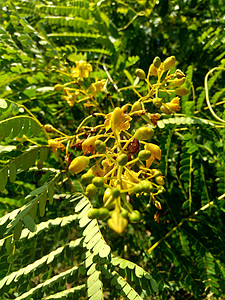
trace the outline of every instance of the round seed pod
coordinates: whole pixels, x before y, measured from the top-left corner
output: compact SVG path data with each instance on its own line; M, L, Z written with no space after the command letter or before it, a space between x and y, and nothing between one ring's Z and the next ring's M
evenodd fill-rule
M99 214L99 209L93 208L89 210L88 213L88 218L93 219L98 218Z
M113 198L115 199L119 197L120 196L120 192L119 189L115 188L112 188L111 193Z
M108 216L109 218L110 213L108 209L104 207L103 207L99 209L99 213L97 218L100 220L103 220L107 218Z
M137 210L133 210L132 212L128 214L129 219L131 223L136 223L140 221L141 221L142 217L139 211Z
M120 166L125 166L127 164L128 160L128 155L124 153L122 154L121 154L117 157L117 161Z
M106 145L103 141L99 140L97 140L96 142L95 140L94 146L96 151L103 154L104 153L106 152Z
M127 218L129 213L129 211L123 208L122 208L121 212L121 216L125 218Z
M104 185L104 178L100 177L95 177L92 179L92 183L97 187L103 187Z
M145 161L150 158L151 154L151 152L147 150L141 150L140 152L139 150L138 156L139 160L144 161Z
M98 189L95 185L91 183L92 184L89 184L86 188L86 194L88 198L92 198L94 195L95 197L95 195L98 191Z
M84 185L87 185L91 183L93 178L94 178L94 174L90 173L92 172L88 172L86 173L81 176L81 180Z

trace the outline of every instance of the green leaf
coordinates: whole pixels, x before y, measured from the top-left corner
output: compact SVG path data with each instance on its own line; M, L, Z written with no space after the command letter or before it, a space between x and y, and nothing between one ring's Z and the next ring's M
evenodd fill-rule
M34 221L32 217L28 214L25 216L24 215L23 221L25 225L31 232L35 232L37 229L36 223Z
M22 221L20 221L15 225L14 229L14 233L13 237L15 241L19 240L20 236L21 236L22 228Z
M45 191L39 198L39 209L40 215L42 218L45 214L45 209L47 197L47 192Z

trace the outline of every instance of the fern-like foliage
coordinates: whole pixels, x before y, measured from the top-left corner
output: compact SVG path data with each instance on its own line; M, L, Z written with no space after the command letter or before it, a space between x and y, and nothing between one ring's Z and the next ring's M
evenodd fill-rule
M79 237L70 240L41 257L27 264L22 268L11 272L0 281L0 287L1 295L10 295L10 290L17 294L17 299L29 299L33 298L58 299L61 297L69 298L74 297L78 298L83 295L87 295L89 299L104 299L104 291L114 288L127 299L141 299L157 291L157 285L151 275L139 266L129 261L116 256L111 253L111 249L104 239L102 235L97 221L89 219L87 215L88 211L92 207L89 200L80 194L70 197L70 202L75 208L75 214L52 220L38 224L34 231L32 225L31 216L25 221L23 215L28 212L28 208L13 212L1 219L1 226L8 224L7 228L6 237L0 242L1 248L1 253L6 250L11 253L11 263L17 260L16 255L20 256L20 253L13 253L11 246L12 244L12 237L7 234L12 228L22 217L25 224L29 229L22 229L20 240L16 243L19 250L21 244L34 242L39 236L51 231L53 227L59 230L70 226L75 222ZM26 286L20 284L26 281L32 282L32 278L41 270L50 274L52 273L55 265L60 263L63 267L64 256L69 257L72 256L78 259L81 254L82 260L79 264L72 267L51 277L40 278L40 282ZM77 282L78 277L80 273L79 284L65 291L65 284L71 282ZM33 193L35 194L39 193L35 199L37 202L43 192L43 186L40 190ZM141 284L138 289L138 280ZM32 199L29 203L33 203Z

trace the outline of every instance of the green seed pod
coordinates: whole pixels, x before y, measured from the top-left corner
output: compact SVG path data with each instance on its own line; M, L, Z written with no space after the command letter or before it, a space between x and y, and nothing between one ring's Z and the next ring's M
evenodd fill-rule
M100 177L95 177L92 179L92 183L97 187L103 187L104 185L104 178Z
M140 184L142 188L143 192L150 193L154 191L154 190L153 186L151 182L147 180L144 180L140 182Z
M145 79L146 78L146 74L145 74L144 70L140 69L136 69L135 73L136 75L137 76L141 79Z
M87 186L87 185L91 183L93 178L95 177L94 174L93 174L89 172L86 173L81 176L81 180L83 184Z
M107 218L108 216L109 218L110 213L108 209L104 207L103 207L99 209L99 214L97 218L100 220L103 220Z
M142 217L139 211L137 210L136 210L132 211L132 212L128 214L129 219L131 223L136 223L140 221L141 221Z
M143 192L143 186L142 188L141 184L136 184L136 185L132 187L132 192L136 194L136 193L140 193Z
M161 63L161 60L158 56L154 58L156 59L153 60L153 65L158 69L160 67Z
M138 140L142 140L142 141L150 139L153 135L154 134L154 130L152 128L148 127L142 127L138 129L137 130L134 135L134 138Z
M98 189L95 185L91 183L92 184L89 184L86 188L86 194L88 198L92 198L94 195L95 197L95 195L98 191Z
M89 157L83 156L79 156L75 158L71 163L69 167L69 171L76 174L82 172L88 165L90 161Z
M179 96L184 96L188 94L189 94L189 92L188 88L184 87L180 87L176 89L175 90L175 94Z
M175 56L171 56L167 58L164 62L164 71L166 71L170 69L176 64L176 60Z
M117 161L120 166L125 166L127 164L128 160L128 155L124 153L122 154L121 154L117 157Z
M95 140L94 146L96 151L103 154L104 153L106 152L106 145L103 141L99 140L97 140L96 142Z
M111 194L114 199L118 198L120 196L120 192L119 189L115 188L112 188Z
M153 100L153 104L156 108L160 108L162 105L162 99L160 98L154 98Z
M64 87L64 86L60 84L56 84L54 87L54 91L58 91L57 92L62 90Z
M129 213L129 211L123 208L122 208L121 212L121 216L125 218L127 218Z
M89 210L88 213L88 218L93 219L98 218L99 214L99 209L93 208Z
M145 161L150 158L151 154L151 152L147 150L141 150L140 152L139 150L138 156L139 160L144 161Z

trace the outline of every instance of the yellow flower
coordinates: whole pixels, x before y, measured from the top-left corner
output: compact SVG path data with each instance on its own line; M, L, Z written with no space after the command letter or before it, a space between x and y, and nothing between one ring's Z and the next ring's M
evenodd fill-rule
M100 92L103 92L104 91L104 87L106 83L106 79L103 79L103 80L95 82L96 83L92 83L88 89L88 92L92 94L92 96L96 97L94 96Z
M180 104L180 98L178 97L173 98L169 103L165 103L171 108L172 111L179 111L181 109Z
M127 130L130 128L130 124L129 122L133 119L128 115L124 114L121 108L117 107L116 107L113 112L106 115L106 120L104 125L105 125L107 131L110 127L114 133L119 133L123 130Z
M161 150L159 146L151 143L149 143L145 145L145 150L149 150L151 153L150 159L146 160L146 167L149 168L155 159L161 160Z
M88 171L88 173L92 173L95 177L103 177L104 175L103 171L99 165L95 165L91 167Z
M126 169L124 173L122 176L123 188L126 189L130 189L134 186L133 185L132 183L139 183L140 180L138 179L138 175L135 171L131 170L129 170L129 173Z
M54 151L58 149L63 150L65 149L65 146L57 139L49 139L48 142L49 145L52 149Z
M92 70L92 68L91 64L90 64L85 61L78 61L80 62L76 62L76 67L72 67L71 70L71 76L73 79L78 78L88 78L89 76L89 72L93 71Z

